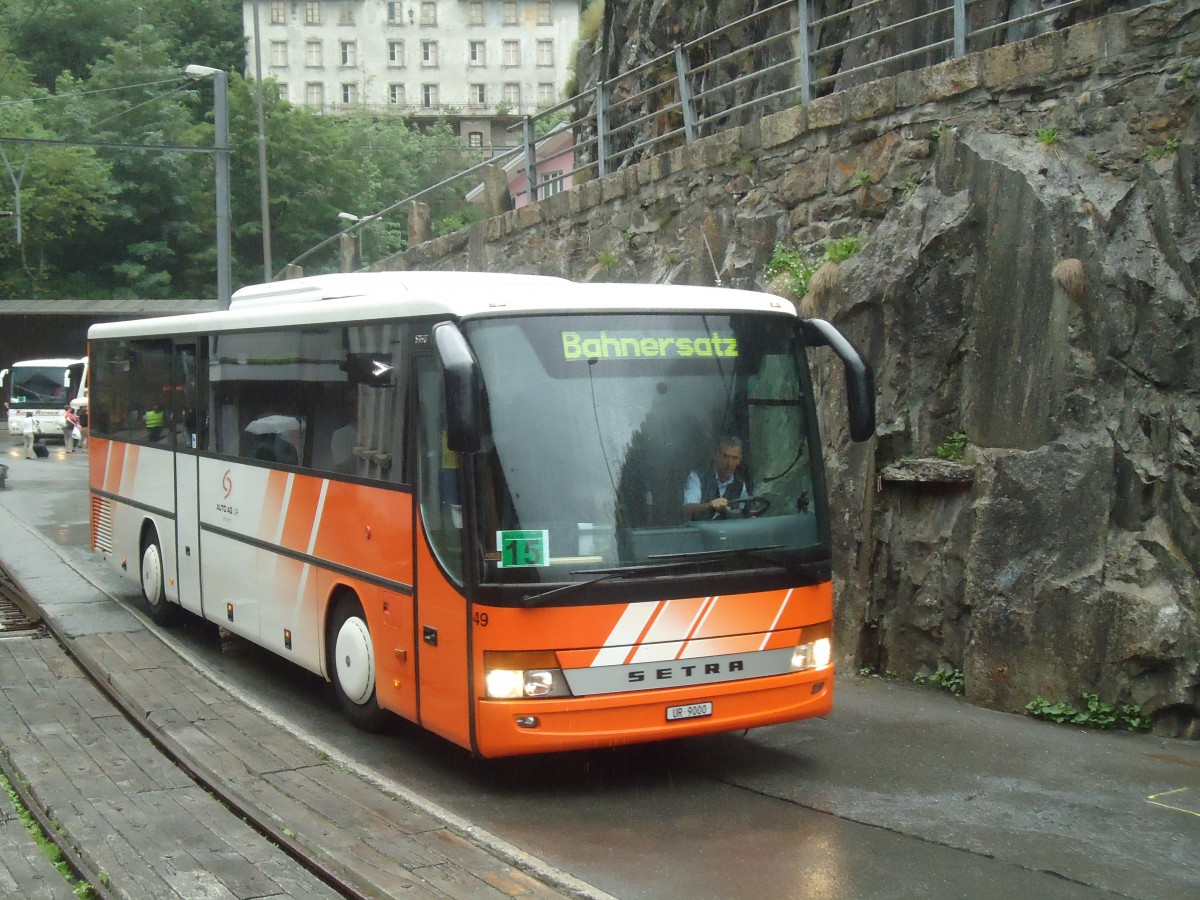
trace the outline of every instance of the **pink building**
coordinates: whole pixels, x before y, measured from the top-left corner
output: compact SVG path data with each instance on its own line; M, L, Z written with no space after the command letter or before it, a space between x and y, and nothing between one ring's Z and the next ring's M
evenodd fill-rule
M561 191L570 189L572 185L572 171L575 167L573 133L566 124L559 124L538 141L536 147L536 170L537 184L534 199L541 200ZM508 188L515 207L521 207L531 201L524 154L517 154L502 166L508 177ZM465 199L478 204L483 204L483 188L481 184L467 193Z

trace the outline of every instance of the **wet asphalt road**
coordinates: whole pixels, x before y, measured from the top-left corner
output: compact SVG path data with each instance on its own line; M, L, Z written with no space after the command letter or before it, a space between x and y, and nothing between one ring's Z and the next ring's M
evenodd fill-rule
M334 756L425 797L613 896L624 898L831 897L1100 897L1178 898L1200 896L1200 744L1149 736L1087 732L976 708L937 689L848 675L840 677L832 716L753 732L620 750L496 761L472 760L465 752L401 722L387 736L366 736L345 726L320 682L237 639L214 640L209 629L185 627L171 633L179 648L293 729L302 729ZM11 442L0 461L10 467L7 490L0 492L0 503L67 553L109 590L136 603L137 587L104 569L87 551L86 455L52 448L50 459L26 461Z

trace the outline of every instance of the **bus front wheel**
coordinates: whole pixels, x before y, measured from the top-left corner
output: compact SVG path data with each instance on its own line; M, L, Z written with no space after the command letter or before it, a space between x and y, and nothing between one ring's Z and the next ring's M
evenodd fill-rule
M151 532L143 542L140 564L140 579L142 593L151 619L157 624L165 626L173 624L177 618L178 608L167 599L165 592L163 557L157 534Z
M375 686L376 674L372 639L361 603L354 596L345 596L338 601L330 621L327 637L328 670L340 708L355 727L370 732L378 732L384 728L388 720L388 714L378 706Z

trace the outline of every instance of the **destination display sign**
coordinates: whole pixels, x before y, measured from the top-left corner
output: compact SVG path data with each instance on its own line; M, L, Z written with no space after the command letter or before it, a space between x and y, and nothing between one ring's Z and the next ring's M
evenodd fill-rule
M601 330L597 332L561 331L562 358L567 361L595 359L649 359L734 358L738 356L738 346L736 337L715 330L707 334L648 334L644 332L613 332Z

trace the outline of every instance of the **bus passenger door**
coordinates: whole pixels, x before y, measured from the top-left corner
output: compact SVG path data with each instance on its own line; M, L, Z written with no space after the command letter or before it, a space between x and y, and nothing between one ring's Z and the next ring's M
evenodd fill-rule
M435 357L419 358L417 380L417 433L416 476L417 507L416 590L416 645L418 656L420 725L465 746L470 746L471 687L469 681L470 652L466 602L459 586L463 580L463 519L458 492L460 482L456 456L446 448L445 400L443 374Z
M176 528L179 599L183 607L197 614L202 613L200 573L200 540L198 494L198 451L200 447L201 371L197 344L193 343L178 343L175 348L174 361L173 393L170 432L175 452Z

